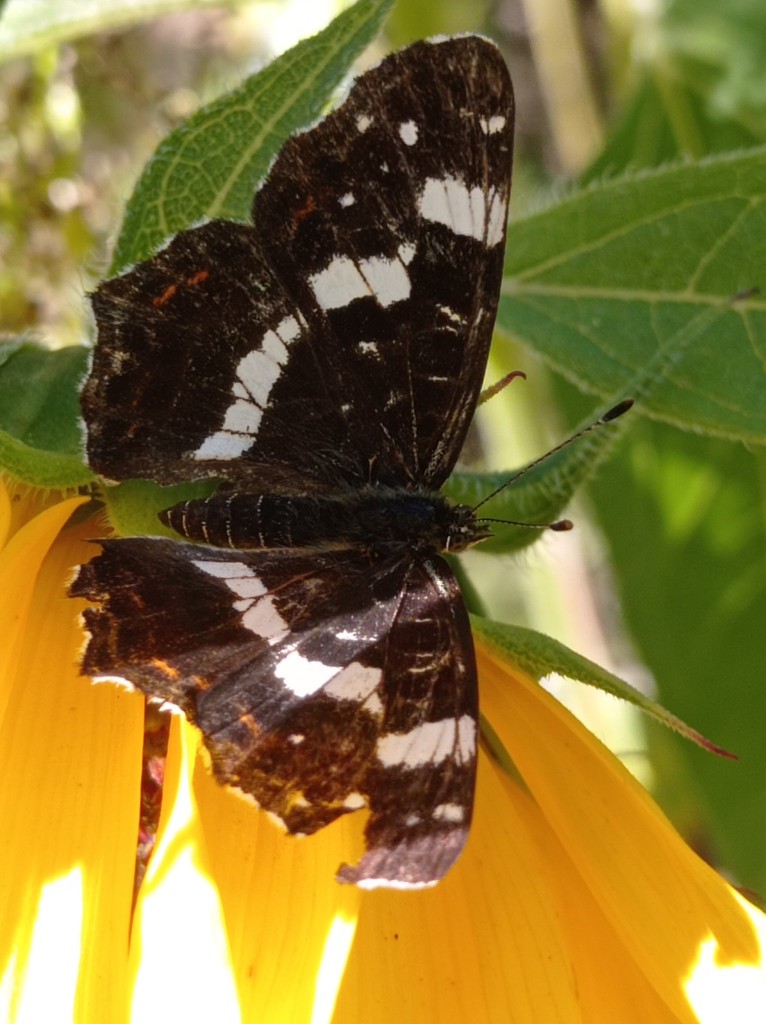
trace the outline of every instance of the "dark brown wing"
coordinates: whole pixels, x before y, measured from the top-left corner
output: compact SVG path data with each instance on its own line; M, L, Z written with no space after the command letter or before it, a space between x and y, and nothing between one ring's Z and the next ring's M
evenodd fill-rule
M399 486L440 486L456 461L480 389L498 301L510 181L513 103L508 72L494 44L474 36L418 43L391 56L357 80L344 104L320 123L287 142L254 199L254 226L217 221L180 234L152 259L99 287L92 300L100 335L82 398L90 466L109 478L146 477L164 483L214 476L257 490L301 491L371 480Z
M437 882L458 856L467 838L472 809L476 761L477 697L473 649L467 618L453 575L442 558L396 559L370 565L369 556L345 552L310 556L288 552L235 552L159 539L136 538L103 542L103 553L81 568L70 592L98 604L84 612L90 636L83 661L84 670L95 677L125 680L149 696L175 703L201 730L218 780L242 789L295 833L312 833L344 813L369 806L365 855L357 866L342 866L338 878L365 886L419 887Z

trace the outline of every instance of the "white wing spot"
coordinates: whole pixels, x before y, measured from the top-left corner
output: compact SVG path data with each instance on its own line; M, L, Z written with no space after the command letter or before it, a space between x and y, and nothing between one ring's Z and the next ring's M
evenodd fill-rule
M412 146L417 142L418 136L418 126L411 120L399 124L399 131L400 137L406 146Z
M392 259L381 256L369 257L356 262L347 256L335 256L324 269L308 279L320 307L324 310L343 308L356 299L372 296L381 306L386 307L408 298L411 290L411 283L404 263L401 258Z
M382 677L382 669L363 665L358 660L349 664L330 682L324 687L323 694L338 700L350 700L361 704L369 713L376 715L383 711L383 707L377 691Z
M458 804L452 803L444 803L436 806L432 813L432 817L437 820L455 823L463 821L465 816L464 808Z
M366 132L374 120L368 115L360 115L356 121L357 130L361 133Z
M407 242L399 246L398 253L399 258L404 265L408 266L416 254L416 247L413 243Z
M452 308L445 305L438 305L437 309L441 312L451 321L458 324L462 324L465 322L465 318L460 314L453 310Z
M192 564L205 573L225 582L228 588L239 598L232 605L241 615L243 625L257 636L270 640L281 638L288 632L288 626L274 604L273 598L267 594L266 587L256 575L253 569L243 563L207 560L193 560Z
M293 315L285 318L273 329L264 334L260 348L246 354L237 365L237 378L232 386L232 395L234 400L227 410L220 430L208 437L192 455L195 459L217 459L228 460L237 458L251 447L258 433L263 414L268 405L271 390L278 379L287 361L289 345L302 333L305 322Z
M343 801L343 806L350 810L357 810L367 806L367 799L360 793L356 792L352 792L347 795Z
M448 176L442 179L430 178L426 180L418 200L419 212L424 219L447 226L456 234L472 237L491 247L502 241L505 223L506 199L495 189L491 189L486 193L478 186L469 189L464 182L456 178Z
M480 127L484 134L491 135L498 133L503 130L506 124L506 118L501 115L493 115L488 118L484 117L479 118Z
M340 667L329 665L303 657L299 652L293 650L282 658L275 666L274 673L293 693L300 697L310 696L318 690L329 680L339 672Z
M339 198L339 204L342 208L346 208L352 206L355 202L355 196L351 192L346 193Z
M476 747L476 722L471 716L465 715L459 719L449 718L433 722L425 722L406 733L390 733L380 737L377 743L377 758L387 767L400 767L413 768L430 763L439 763L449 758L461 763L466 763L474 756Z

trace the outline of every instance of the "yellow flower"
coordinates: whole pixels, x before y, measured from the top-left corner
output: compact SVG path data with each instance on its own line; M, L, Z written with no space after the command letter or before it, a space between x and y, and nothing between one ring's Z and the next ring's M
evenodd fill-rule
M378 1022L587 1022L761 1021L766 1004L765 919L686 846L642 789L595 739L542 689L483 646L478 653L483 710L512 757L521 777L514 780L488 757L481 757L474 827L465 855L438 888L422 892L361 892L334 882L336 865L360 854L363 815L352 815L304 841L282 836L260 812L214 782L198 754L196 734L179 716L173 720L158 841L136 903L132 906L142 747L143 699L111 685L94 686L77 674L77 653L82 641L75 602L64 596L72 566L91 557L95 523L71 518L83 500L46 501L33 494L16 501L0 486L0 571L2 808L0 1020L27 1022L265 1021L271 1024Z

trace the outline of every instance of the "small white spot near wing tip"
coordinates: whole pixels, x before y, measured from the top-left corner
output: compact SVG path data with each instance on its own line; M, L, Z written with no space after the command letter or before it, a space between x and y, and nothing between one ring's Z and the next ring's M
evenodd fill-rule
M480 127L484 134L491 135L496 134L504 129L507 121L506 117L502 115L492 115L488 118L483 116L479 118Z
M373 122L373 118L365 114L363 114L357 117L356 124L357 130L361 133L366 132Z
M399 129L399 134L403 143L408 146L413 146L417 142L419 133L417 124L413 120L409 120L400 124Z

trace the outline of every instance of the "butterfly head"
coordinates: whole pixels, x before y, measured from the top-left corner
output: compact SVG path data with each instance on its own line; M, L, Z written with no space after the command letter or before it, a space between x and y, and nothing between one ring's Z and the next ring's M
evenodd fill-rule
M450 508L450 517L447 525L446 536L443 547L445 551L452 553L460 552L492 536L492 531L486 526L486 521L477 519L473 509L466 505L455 505Z

